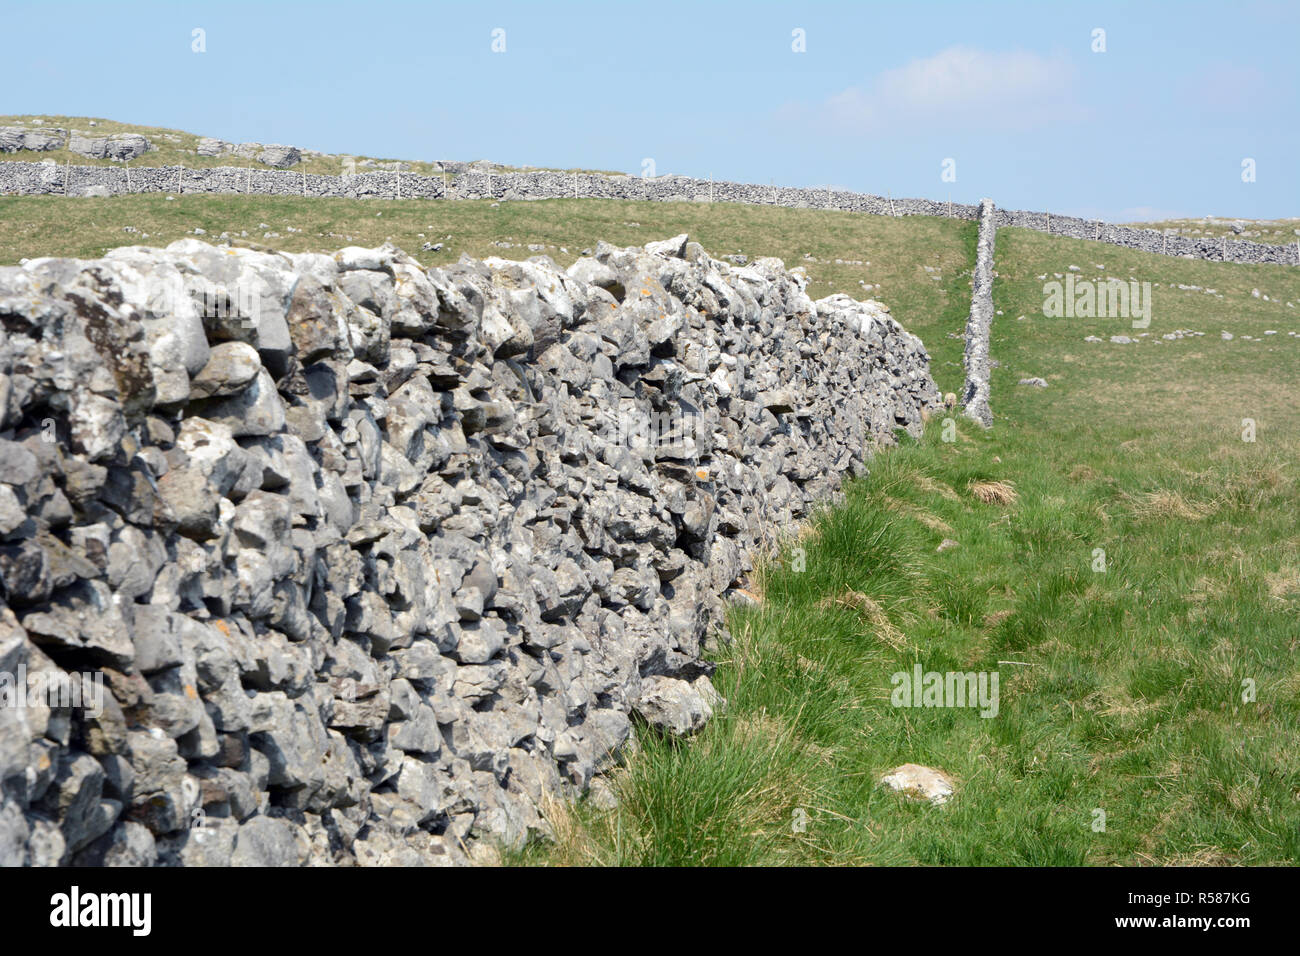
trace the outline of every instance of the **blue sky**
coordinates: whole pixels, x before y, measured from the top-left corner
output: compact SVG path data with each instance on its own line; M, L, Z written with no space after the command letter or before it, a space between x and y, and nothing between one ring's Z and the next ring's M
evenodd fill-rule
M743 2L398 2L28 3L3 0L7 58L0 113L85 115L177 128L236 141L282 142L325 151L410 159L489 159L507 164L615 169L637 174L651 158L656 172L971 201L987 195L1006 208L1031 208L1118 221L1167 215L1300 216L1300 4L1292 2L1144 3ZM192 52L193 29L205 30L206 53ZM1255 182L1242 182L1242 161L1255 160ZM505 30L505 52L491 50L495 29ZM945 159L954 159L956 182L942 180ZM1105 53L1092 51L1097 27L1105 30ZM803 30L807 52L794 53L794 30Z

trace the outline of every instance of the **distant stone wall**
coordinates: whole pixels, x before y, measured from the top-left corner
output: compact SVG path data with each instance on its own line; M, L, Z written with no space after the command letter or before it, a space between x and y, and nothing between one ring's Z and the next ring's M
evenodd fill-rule
M157 192L182 193L240 193L386 199L498 199L599 198L654 201L729 202L802 208L821 208L890 216L922 215L976 220L978 206L921 199L897 199L837 190L752 185L675 176L648 178L539 171L516 173L465 173L448 179L395 172L377 172L335 176L229 167L198 170L180 167L72 167L46 163L0 162L0 193L90 195ZM1158 254L1227 262L1300 265L1300 243L1279 246L1236 240L1166 235L1158 230L1137 229L1041 212L998 210L997 226L1027 228L1067 237L1103 242Z
M190 238L161 249L122 247L95 261L44 258L0 270L0 865L400 865L466 862L489 840L515 847L547 827L544 808L582 793L633 744L634 719L678 736L696 731L722 703L710 684L711 658L726 639L723 608L741 592L753 563L902 429L915 433L938 398L925 349L876 303L806 296L806 277L769 258L739 268L713 259L684 235L636 249L598 248L563 271L548 259L471 261L429 270L393 247L291 255L214 247Z
M1300 265L1300 242L1283 246L1222 238L1167 235L1159 230L1141 229L1046 213L998 210L997 226L1027 228L1071 238L1098 241L1163 255L1241 263Z

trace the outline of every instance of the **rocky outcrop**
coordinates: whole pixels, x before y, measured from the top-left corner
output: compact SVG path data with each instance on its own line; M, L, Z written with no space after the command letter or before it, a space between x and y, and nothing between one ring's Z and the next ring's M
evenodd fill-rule
M196 149L197 155L213 157L225 154L232 154L249 159L255 159L264 164L279 168L287 168L300 162L302 158L301 151L295 147L278 144L269 144L251 143L237 144L206 137L199 140Z
M154 148L148 139L142 135L129 133L117 134L101 137L92 137L74 132L68 142L68 150L92 158L125 161L137 158Z
M287 168L296 164L301 161L301 153L296 147L280 144L268 144L260 150L257 157L259 161L267 165L279 168Z
M0 127L0 152L14 152L25 150L44 152L62 149L67 140L68 131L64 129L52 128Z
M723 705L710 683L710 648L727 640L722 613L756 557L863 466L870 446L919 428L923 411L938 400L924 348L876 303L807 298L804 277L769 258L735 269L681 236L640 249L605 246L563 271L548 259L471 261L427 271L394 247L277 255L183 241L164 249L120 248L95 261L39 259L0 274L0 696L0 864L206 865L459 863L494 841L514 846L547 827L538 807L579 794L634 743L633 722L690 734Z
M196 148L197 155L213 157L222 155L228 152L233 152L234 144L219 139L208 137L199 138Z

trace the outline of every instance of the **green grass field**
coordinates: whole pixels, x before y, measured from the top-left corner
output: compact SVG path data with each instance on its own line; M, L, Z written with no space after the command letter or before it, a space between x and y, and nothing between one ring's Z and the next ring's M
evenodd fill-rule
M517 201L379 201L248 196L145 194L99 198L0 196L0 265L40 256L98 257L111 248L135 244L160 247L204 229L203 241L214 242L225 231L235 244L288 251L333 251L347 245L375 246L391 240L427 266L451 264L463 254L519 259L542 253L567 266L600 239L627 246L687 232L712 254L779 255L790 267L803 266L811 279L810 293L817 297L844 290L859 298L879 297L899 314L965 316L970 267L963 244L974 241L975 223L927 218L908 220L853 215L840 212L737 205L575 200ZM440 252L422 252L423 243L444 243Z
M762 605L735 611L715 682L730 705L691 741L670 741L642 732L638 749L612 777L618 808L552 808L554 837L510 859L539 864L1282 864L1300 862L1300 536L1296 521L1300 412L1300 269L1190 261L1008 228L997 235L992 431L936 416L922 438L876 456L870 476L849 486L845 502L803 529L804 571L789 552L752 582ZM712 254L775 255L808 269L812 293L879 297L928 346L940 390L958 392L975 224L936 219L893 219L811 210L570 200L524 203L310 201L229 196L0 199L0 263L38 255L94 256L140 238L121 231L133 225L159 246L200 228L294 251L393 241L432 265L469 255L525 258L532 243L563 264L600 239L633 245L687 231ZM1045 318L1044 284L1074 267L1079 279L1120 278L1152 283L1152 324L1137 331L1127 319ZM987 719L972 709L891 707L891 675L920 663L926 671L998 672L1000 711ZM942 769L957 781L947 806L912 803L878 786L879 775L907 761ZM1048 380L1045 390L1016 384L1031 375ZM425 240L446 243L438 254L418 251Z

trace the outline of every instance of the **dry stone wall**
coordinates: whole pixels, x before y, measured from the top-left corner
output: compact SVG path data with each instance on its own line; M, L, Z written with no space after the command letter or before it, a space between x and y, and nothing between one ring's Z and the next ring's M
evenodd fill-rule
M576 798L634 744L633 722L688 735L724 705L711 685L710 649L727 640L722 614L759 555L865 465L870 446L919 429L924 411L939 402L924 347L874 302L807 298L804 277L770 258L734 268L681 237L639 248L599 247L565 271L547 259L470 261L427 271L395 247L281 255L181 241L164 249L120 248L95 261L38 258L0 274L0 865L455 864L546 831L546 801Z
M822 208L891 216L923 215L976 220L979 206L920 199L890 198L839 190L752 185L675 176L650 178L542 171L514 173L470 172L447 178L389 171L336 176L243 168L190 169L181 167L70 167L49 163L0 162L0 194L111 195L148 192L241 193L387 199L498 199L599 198L654 201L727 202L807 208ZM1281 246L1238 240L1179 236L1041 212L997 210L997 226L1027 228L1072 238L1098 241L1164 255L1243 263L1300 265L1300 242Z
M964 414L987 428L991 426L993 418L990 403L990 360L989 351L994 309L992 296L994 251L996 238L996 211L992 200L986 199L980 203L979 223L975 266L972 275L972 301L965 330L964 364L965 376L962 399Z

